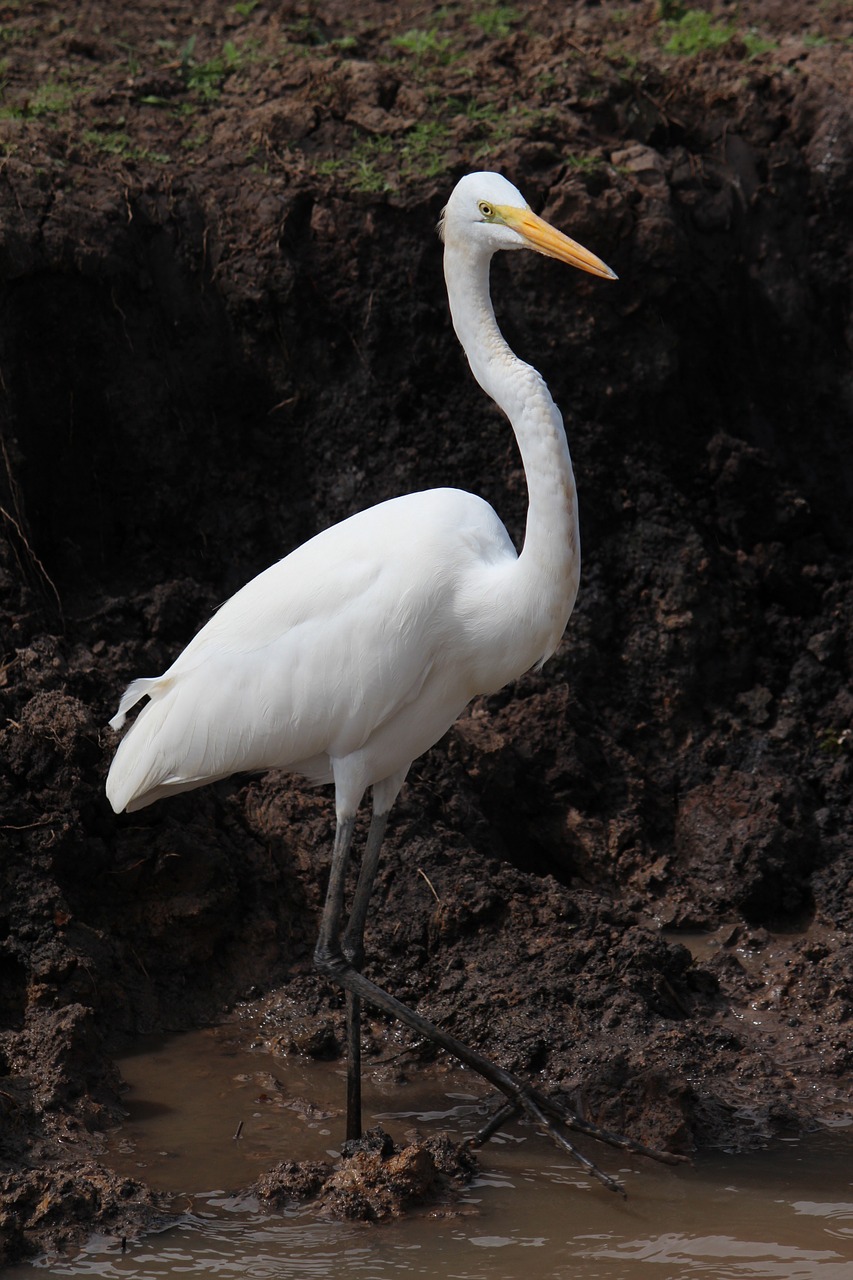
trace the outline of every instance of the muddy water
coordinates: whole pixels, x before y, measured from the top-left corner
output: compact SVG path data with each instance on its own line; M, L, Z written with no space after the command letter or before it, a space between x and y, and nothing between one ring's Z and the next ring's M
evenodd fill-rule
M551 1145L526 1128L516 1128L481 1152L482 1172L452 1216L418 1215L381 1227L321 1221L308 1209L270 1215L252 1198L233 1191L252 1182L264 1166L283 1158L321 1158L334 1150L342 1130L340 1066L274 1059L260 1050L246 1051L226 1032L201 1032L148 1046L120 1064L130 1087L127 1124L113 1142L108 1162L174 1195L183 1219L174 1228L119 1247L114 1239L95 1238L75 1256L43 1258L33 1265L54 1276L159 1278L179 1276L333 1278L350 1275L368 1280L414 1277L459 1280L615 1280L759 1277L764 1280L853 1280L853 1137L848 1131L778 1144L772 1152L737 1157L703 1156L694 1168L674 1171L604 1153L605 1166L623 1177L629 1196L625 1202L594 1185L558 1156ZM379 1120L397 1139L412 1131L471 1132L482 1116L470 1077L460 1073L419 1079L418 1084L370 1083L365 1100L369 1121ZM35 1275L32 1266L8 1271L8 1279Z

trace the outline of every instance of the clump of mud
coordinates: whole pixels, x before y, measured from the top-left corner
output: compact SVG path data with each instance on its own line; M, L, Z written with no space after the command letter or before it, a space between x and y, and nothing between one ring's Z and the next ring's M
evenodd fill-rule
M79 1241L82 1228L114 1236L119 1250L124 1242L145 1232L161 1229L171 1221L164 1198L135 1180L119 1177L107 1169L89 1161L70 1161L60 1167L18 1170L0 1176L0 1228L2 1243L1 1261L5 1262L47 1248L60 1252Z
M400 1147L378 1126L367 1131L360 1140L344 1143L339 1163L284 1162L265 1173L250 1190L271 1206L282 1207L290 1203L311 1200L320 1212L336 1218L380 1222L399 1216L411 1208L440 1207L472 1179L477 1169L476 1158L464 1144L455 1144L445 1137L417 1138Z

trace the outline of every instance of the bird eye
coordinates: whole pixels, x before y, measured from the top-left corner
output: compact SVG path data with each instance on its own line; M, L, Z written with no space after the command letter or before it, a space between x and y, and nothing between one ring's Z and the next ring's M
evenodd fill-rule
M480 201L478 207L480 212L484 219L490 220L494 215L494 211L492 206L488 202Z

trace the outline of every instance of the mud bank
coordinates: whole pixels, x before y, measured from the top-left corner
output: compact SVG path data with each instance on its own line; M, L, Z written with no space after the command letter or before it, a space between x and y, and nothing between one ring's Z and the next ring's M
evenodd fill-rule
M611 262L621 283L603 287L539 259L495 264L494 295L508 338L544 372L565 415L580 488L585 565L580 599L563 647L543 671L472 707L445 740L415 765L392 821L368 940L371 976L508 1067L570 1092L600 1122L683 1152L708 1143L740 1148L848 1115L851 1060L851 494L850 277L850 19L841 3L705 5L706 17L663 20L655 4L436 8L405 4L151 3L122 14L94 2L78 17L51 3L2 11L5 63L0 132L0 369L2 373L2 775L0 779L0 1222L6 1259L99 1226L121 1233L157 1218L158 1198L100 1166L101 1136L123 1113L114 1055L140 1032L200 1025L240 1000L256 1001L283 1052L339 1053L343 1017L340 996L313 976L310 962L333 823L328 797L274 777L233 780L125 818L111 814L101 784L116 740L105 725L130 677L161 672L223 597L307 536L359 508L401 492L450 482L483 494L520 539L526 510L523 477L507 426L474 386L448 324L434 223L456 175L481 166L504 170L548 217ZM366 1031L375 1050L402 1033L375 1019Z

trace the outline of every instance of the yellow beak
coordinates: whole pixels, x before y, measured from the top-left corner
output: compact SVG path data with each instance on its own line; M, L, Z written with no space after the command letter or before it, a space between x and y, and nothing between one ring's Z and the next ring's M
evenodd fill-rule
M531 248L547 256L552 257L597 276L614 280L619 278L601 259L579 244L553 227L529 209L520 209L509 206L500 206L495 210L499 218L520 235Z

